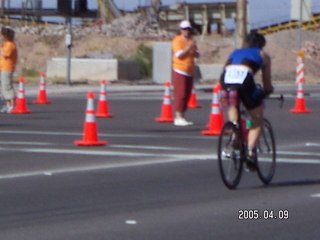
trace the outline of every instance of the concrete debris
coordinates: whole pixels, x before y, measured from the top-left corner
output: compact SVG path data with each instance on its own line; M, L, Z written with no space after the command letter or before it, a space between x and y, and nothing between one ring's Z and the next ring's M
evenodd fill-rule
M146 19L145 15L139 13L137 14L128 14L125 16L115 20L110 24L103 25L93 24L89 26L85 26L73 25L72 28L73 36L76 38L80 38L86 35L94 33L97 34L103 34L110 37L127 37L137 39L154 39L152 40L170 39L174 36L173 34L153 25ZM47 27L40 26L21 26L17 25L13 27L16 31L21 33L47 37L54 36L64 36L66 33L66 25L52 25L52 24Z
M320 60L320 44L316 44L315 42L308 41L306 42L305 43L303 47L303 51L305 52L306 57L309 57L314 60Z

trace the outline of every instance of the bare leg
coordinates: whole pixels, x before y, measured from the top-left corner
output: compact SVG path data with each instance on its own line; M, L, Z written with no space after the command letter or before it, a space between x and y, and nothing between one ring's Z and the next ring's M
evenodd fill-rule
M184 114L185 113L176 111L175 113L175 117L179 119L184 118Z
M11 100L7 100L6 105L9 107L14 107L15 105L15 99L9 99Z
M253 124L249 131L248 140L248 145L249 155L253 154L252 153L253 148L254 149L256 145L261 132L263 120L263 105L249 111L249 113L251 116L253 123Z
M235 106L230 106L228 110L228 117L229 121L233 122L237 122L238 117L237 110Z

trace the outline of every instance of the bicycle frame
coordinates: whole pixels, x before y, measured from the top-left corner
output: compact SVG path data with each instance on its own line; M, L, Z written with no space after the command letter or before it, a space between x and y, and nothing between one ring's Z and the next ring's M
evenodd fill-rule
M237 121L235 122L227 121L224 125L220 134L218 144L218 163L221 176L224 183L228 188L233 189L238 185L242 174L243 164L247 164L247 171L256 171L260 179L264 184L268 184L272 179L274 174L276 161L276 152L274 135L270 122L266 119L263 120L261 134L258 140L254 162L248 162L247 157L247 149L248 139L245 121L243 117L247 112L246 108L242 110L242 104L239 100L232 105L236 108L237 114ZM282 95L280 98L271 98L283 101Z

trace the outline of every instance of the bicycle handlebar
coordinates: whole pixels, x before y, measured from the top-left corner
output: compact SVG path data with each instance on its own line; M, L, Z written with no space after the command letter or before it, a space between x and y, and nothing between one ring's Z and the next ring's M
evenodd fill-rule
M279 94L279 96L271 95L266 96L265 99L268 100L276 100L280 101L280 108L284 107L283 106L284 101L284 97L283 94Z

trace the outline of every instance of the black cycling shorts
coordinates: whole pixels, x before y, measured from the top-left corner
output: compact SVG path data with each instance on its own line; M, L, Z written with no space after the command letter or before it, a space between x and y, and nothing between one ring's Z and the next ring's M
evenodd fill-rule
M255 94L258 89L255 83L254 78L252 73L248 73L243 83L241 84L225 84L224 81L225 72L224 71L221 75L220 79L220 83L223 89L228 91L231 90L237 90L239 94L239 97L242 102L247 109L250 110L255 108L259 106L263 103L263 97L255 96L258 94Z

